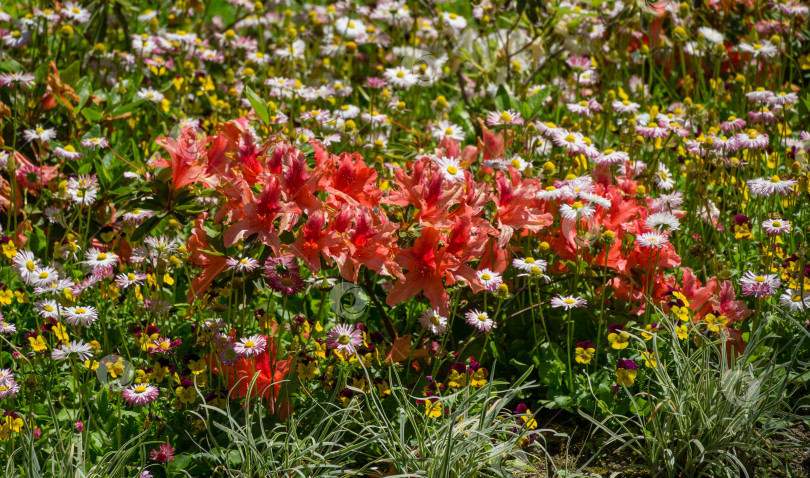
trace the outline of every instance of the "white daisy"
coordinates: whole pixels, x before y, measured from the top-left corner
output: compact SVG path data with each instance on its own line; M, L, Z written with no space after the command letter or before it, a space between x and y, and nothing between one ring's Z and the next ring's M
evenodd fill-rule
M662 231L675 231L680 229L679 219L673 214L669 212L658 212L647 217L645 224L648 229L656 229Z
M117 264L118 260L117 254L110 252L106 252L92 246L85 254L85 263L88 268L92 269L112 267Z
M560 213L563 218L570 220L574 220L582 218L590 218L595 213L595 209L591 204L585 203L584 205L581 201L576 201L571 204L564 204L560 206Z
M659 164L658 169L654 177L655 185L664 190L669 190L673 188L675 184L675 182L669 169L663 164Z
M34 307L35 311L42 317L48 319L59 319L59 307L58 303L54 300L50 299L43 299L36 302Z
M485 333L496 327L496 325L486 312L483 312L476 309L472 309L465 314L466 320L468 324Z
M30 284L35 277L35 272L38 267L40 267L40 262L31 251L23 250L19 250L12 260L13 267L22 282Z
M419 78L418 76L407 69L403 67L395 67L386 69L383 74L384 78L391 84L396 87L406 89L412 87L418 82Z
M137 93L137 97L140 99L150 101L154 103L160 103L164 100L164 95L158 91L152 88L141 88Z
M802 311L810 307L810 294L791 289L787 289L780 297L780 305L789 309L790 312L797 312Z
M58 361L67 359L74 355L81 361L89 360L93 354L92 352L93 348L91 345L85 343L81 340L76 341L72 341L68 344L63 344L56 348L52 351L51 358Z
M502 276L498 273L486 268L476 272L477 276L479 280L486 290L493 291L497 289L503 282Z
M437 122L432 128L432 135L436 141L440 141L445 137L449 137L457 141L463 141L465 138L465 132L457 125L452 123L448 120L443 119Z
M433 309L428 309L424 311L419 320L421 325L435 335L440 336L445 333L447 326L447 318L439 315L437 311Z
M265 351L267 347L267 341L264 336L257 334L252 336L242 338L234 344L234 349L237 354L243 357L248 357L260 354L260 353Z
M73 307L66 307L63 311L65 322L75 326L91 326L98 318L98 312L96 308L89 306L77 306Z
M455 182L464 181L464 171L461 167L458 159L443 157L438 157L435 162L439 167L441 172L448 181L453 181Z
M779 235L790 232L792 228L791 222L786 220L780 219L770 219L762 222L762 227L768 234L775 235Z
M643 233L636 237L635 242L643 247L658 248L662 247L669 242L668 237L664 234L658 231L653 231L651 232Z
M563 296L562 295L552 298L550 302L552 307L559 308L564 308L565 310L569 310L575 308L581 308L587 306L587 300L574 296Z

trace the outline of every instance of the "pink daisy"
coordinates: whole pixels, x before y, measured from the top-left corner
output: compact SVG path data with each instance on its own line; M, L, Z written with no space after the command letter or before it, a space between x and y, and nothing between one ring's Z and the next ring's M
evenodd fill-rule
M472 309L465 314L465 317L468 324L485 333L496 327L496 325L486 312L483 312L476 309Z
M133 385L132 387L128 388L123 391L123 396L127 403L131 405L140 406L146 405L155 401L159 396L159 389L155 386L147 384L141 384L139 385Z
M174 454L175 450L169 443L165 443L161 444L159 448L151 451L150 456L151 460L155 461L159 463L167 463L175 460Z
M266 350L267 346L267 341L264 336L257 334L252 336L242 338L234 344L234 350L240 357L248 357L260 354Z
M766 297L774 294L781 283L781 281L776 274L772 274L758 275L751 271L747 271L740 280L740 282L742 287L743 295L757 297Z
M574 296L558 296L551 299L551 306L557 308L563 308L567 310L574 308L581 308L587 306L587 300Z
M508 125L524 125L524 120L520 114L513 110L500 111L493 111L488 114L486 119L489 126Z
M336 349L341 352L348 353L354 353L357 348L362 345L363 341L362 331L353 325L345 324L337 324L328 333L326 343L329 348Z
M770 219L763 222L762 225L763 229L769 234L774 235L780 235L791 231L791 223L788 221L780 219Z

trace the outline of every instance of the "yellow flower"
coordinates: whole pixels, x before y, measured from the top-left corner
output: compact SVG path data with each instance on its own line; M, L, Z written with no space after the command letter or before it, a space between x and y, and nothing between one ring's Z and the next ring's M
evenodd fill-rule
M5 305L10 305L12 302L13 297L14 299L14 292L10 290L3 290L5 291L0 291L0 304Z
M691 313L691 309L687 306L683 307L677 306L673 306L671 309L672 314L679 319L684 322L689 322Z
M749 225L746 223L739 225L735 224L733 230L734 228L735 238L738 240L748 239L752 239L753 235L751 234Z
M308 321L305 321L303 325L303 330L304 334L310 334L313 328L309 323ZM322 332L323 328L320 322L316 322L314 326L314 330L318 332Z
M13 258L17 253L17 250L14 244L14 243L10 241L2 245L2 251L5 256L9 259Z
M439 418L442 414L442 407L441 403L437 400L435 402L427 398L425 401L426 410L425 414L430 418Z
M388 382L385 380L380 380L374 384L378 392L381 397L387 397L391 395L391 391Z
M6 419L6 423L10 428L14 432L20 432L24 425L24 421L19 416L17 417L8 416Z
M460 373L453 368L448 375L448 379L447 385L451 388L457 389L465 387L467 382L467 373Z
M470 378L470 385L476 388L480 387L486 384L487 380L488 372L486 369L481 367L474 371L474 372Z
M352 378L352 382L351 387L355 388L364 392L367 390L367 384L364 378L362 377L358 377L360 378Z
M186 404L193 404L196 399L196 392L194 387L184 387L180 386L175 389L175 393L181 403Z
M316 350L316 356L320 358L325 359L326 357L327 345L325 342L321 344L316 344L317 349Z
M671 313L680 320L684 322L689 322L691 315L690 302L686 298L681 292L674 292L673 297L677 299L683 305L676 305L671 307Z
M629 335L626 333L621 331L618 333L611 333L608 335L608 339L613 349L621 350L627 348L629 345Z
M30 344L34 350L34 352L40 352L47 351L48 347L42 335L39 335L35 337L28 337Z
M641 355L645 363L645 364L648 368L652 368L657 366L657 363L654 352L646 351L647 352L642 352Z
M637 375L637 370L633 369L628 369L620 368L616 370L617 382L620 385L624 385L628 387L632 386Z
M658 330L657 324L648 324L645 328L641 333L642 337L646 340L651 340L649 339L653 338L654 334L657 334ZM652 326L655 325L655 327Z
M66 329L63 324L58 323L52 327L52 331L55 335L62 343L67 344L69 343L69 336Z
M205 374L200 374L198 375L192 375L193 380L196 385L201 388L205 387L207 383L207 375Z
M23 304L21 303L26 303L30 302L30 297L27 292L23 291L14 291L15 294L17 302Z
M595 348L591 347L584 348L582 347L577 347L575 350L575 359L577 363L587 364L593 359L595 352Z
M537 428L538 424L534 418L531 410L527 408L520 418L523 422L526 428L533 430Z
M684 340L688 338L688 329L686 325L681 325L676 327L676 333L679 339Z
M705 317L706 322L708 326L708 330L717 329L715 330L719 332L722 328L723 330L727 324L728 326L728 319L725 315L716 316L712 313L708 313Z
M318 374L318 361L310 361L307 363L302 362L304 361L299 361L297 365L297 372L301 380L307 380L314 379Z
M206 370L206 364L204 359L201 358L197 360L190 360L188 365L191 371L194 375L198 375Z
M160 363L155 364L151 373L151 379L156 382L162 382L169 374L169 368L161 365Z
M121 377L124 375L126 368L124 358L119 356L115 362L110 362L106 364L107 370L109 375L114 379Z
M149 375L146 371L142 369L138 369L135 376L135 380L134 380L136 384L142 384L149 383L150 379Z

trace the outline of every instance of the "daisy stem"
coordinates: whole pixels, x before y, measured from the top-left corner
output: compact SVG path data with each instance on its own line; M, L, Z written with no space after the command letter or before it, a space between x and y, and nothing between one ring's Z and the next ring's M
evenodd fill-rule
M568 372L569 377L568 379L569 391L573 396L573 370L571 361L572 349L573 325L571 307L568 311L567 326L567 352Z
M596 352L594 358L594 369L598 371L598 363L602 332L602 327L605 322L605 300L607 293L606 289L607 285L607 268L610 245L607 245L605 251L605 264L603 270L603 287L601 297L600 310L598 318L598 331L596 341L597 341Z
M246 318L247 302L245 286L245 278L243 272L242 283L242 310L241 325L241 329L242 333L246 335ZM284 298L284 304L283 308L286 309L286 295Z
M650 255L648 260L647 275L645 279L645 287L644 291L650 302L651 302L652 298L652 294L650 293L650 289L653 275L651 270L652 264L653 248L650 248ZM645 304L645 314L644 326L649 322L650 308Z

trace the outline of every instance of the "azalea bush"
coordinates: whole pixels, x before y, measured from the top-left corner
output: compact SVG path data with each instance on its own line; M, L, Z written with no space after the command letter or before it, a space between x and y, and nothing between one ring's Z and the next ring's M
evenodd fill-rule
M738 477L765 470L788 458L752 459L804 419L810 329L807 233L810 62L806 4L791 1L679 3L491 1L421 2L401 0L309 3L181 0L158 5L119 1L5 5L0 12L0 446L11 475L173 476L338 475L478 476L562 470L547 446L564 432L554 416L588 427L601 444L590 457L565 461L566 474L601 459L610 466L617 453L652 474L693 476L723 469ZM745 373L763 387L749 394L726 378Z

